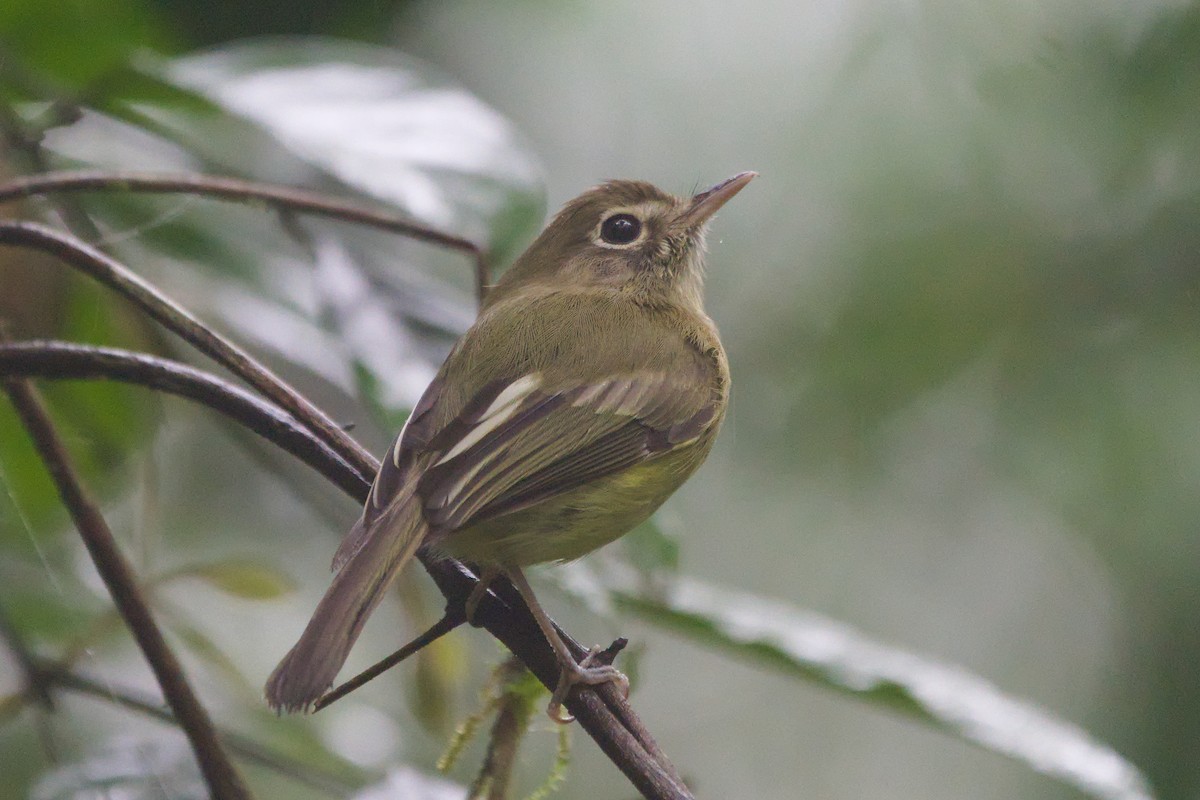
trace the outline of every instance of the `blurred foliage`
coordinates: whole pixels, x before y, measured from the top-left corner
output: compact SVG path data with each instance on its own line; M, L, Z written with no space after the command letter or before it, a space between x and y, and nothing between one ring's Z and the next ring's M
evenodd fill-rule
M775 64L806 50L767 45L794 27L669 4L628 14L574 4L382 3L259 5L122 0L44 4L12 0L0 8L0 175L72 167L223 173L306 186L397 208L419 220L485 244L501 266L532 236L546 207L534 146L509 121L431 65L367 43L399 38L434 55L522 121L564 182L615 163L623 171L706 158L723 148L755 153L769 199L717 223L756 268L710 278L738 378L726 488L695 497L717 563L730 552L749 562L753 547L726 523L747 507L787 509L755 569L790 588L817 573L790 556L797 485L835 484L851 506L879 490L886 524L912 529L937 518L920 492L967 486L966 473L1049 511L1098 552L1125 608L1116 654L1078 670L1115 675L1090 713L1096 733L1146 772L1162 798L1193 797L1200 783L1192 746L1200 737L1194 666L1200 655L1198 542L1200 225L1200 3L1146 7L1134 24L1065 3L1045 5L1048 20L927 3L795 10L848 25L844 52L824 51L828 74ZM309 609L345 509L299 476L238 439L222 451L198 417L128 386L47 384L44 390L75 454L148 578L160 613L220 718L298 760L374 777L358 796L461 796L461 789L396 764L433 765L441 740L408 724L444 720L463 710L453 690L479 676L452 641L417 665L415 708L342 704L311 723L268 716L251 690L283 646L271 603L303 585L293 617ZM120 191L26 202L4 213L70 223L294 379L377 446L393 432L472 313L470 266L458 255L342 224L181 197L143 197ZM614 557L639 567L562 570L562 587L600 616L669 629L694 645L900 713L1099 797L1149 797L1138 770L1079 729L933 656L917 656L765 595L733 592L684 574L703 560L670 517L632 533ZM136 661L9 406L0 404L0 609L28 648L125 680ZM113 790L139 797L187 797L196 791L190 759L120 711L60 707L0 717L0 793L67 799ZM0 314L16 333L181 353L123 304L44 259L0 251ZM705 66L718 69L745 112L702 124ZM266 771L251 775L262 796L310 796ZM431 602L404 586L404 622L424 625ZM915 540L902 547L916 561L954 562L954 544L923 551ZM871 562L866 546L834 541L846 562ZM741 773L726 763L695 761L701 778ZM0 698L22 689L13 670L0 677ZM925 446L951 462L942 472L927 468ZM1061 597L1030 597L1013 593L1047 612ZM869 595L866 569L845 592Z
M628 573L610 569L599 576L587 575L583 565L570 565L563 587L601 614L618 609L660 628L675 631L702 646L725 651L758 665L835 688L878 707L886 707L944 729L964 739L1028 763L1034 769L1059 778L1096 797L1131 800L1153 796L1143 776L1108 747L1092 740L1079 728L1050 717L1039 709L1008 697L984 681L961 670L866 639L843 624L756 596L737 594L682 577L648 592Z

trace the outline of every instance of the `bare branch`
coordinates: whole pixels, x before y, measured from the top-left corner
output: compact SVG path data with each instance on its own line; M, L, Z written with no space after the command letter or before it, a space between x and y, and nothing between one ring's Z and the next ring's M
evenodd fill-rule
M354 691L421 650L452 630L465 623L465 616L461 608L449 608L443 617L419 635L390 655L323 695L314 705L313 712L319 711Z
M44 340L0 343L0 376L59 379L107 379L137 384L194 400L215 410L310 465L352 496L362 484L362 478L321 439L282 410L240 387L211 374L176 361L120 349ZM332 462L340 466L336 469L327 469Z
M81 170L76 171L46 172L12 179L0 185L0 202L52 193L88 191L135 191L153 193L183 193L252 204L267 205L318 215L392 232L417 240L468 254L473 260L478 298L481 302L490 282L490 270L486 254L481 246L465 238L445 233L412 221L394 213L300 189L217 176Z
M250 800L251 796L223 749L211 720L192 690L182 669L155 622L132 569L121 554L112 533L97 506L79 481L69 456L36 392L25 380L4 379L3 386L31 437L80 533L96 567L116 605L153 671L167 701L188 738L210 791L216 800Z

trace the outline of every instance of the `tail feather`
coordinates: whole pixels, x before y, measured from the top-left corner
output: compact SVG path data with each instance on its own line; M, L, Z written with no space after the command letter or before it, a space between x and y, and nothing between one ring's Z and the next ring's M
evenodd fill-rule
M418 504L411 497L399 498L371 526L362 545L337 573L296 645L289 651L268 679L265 691L267 702L272 708L289 712L308 709L332 684L369 616L396 575L413 556L423 540L426 528Z

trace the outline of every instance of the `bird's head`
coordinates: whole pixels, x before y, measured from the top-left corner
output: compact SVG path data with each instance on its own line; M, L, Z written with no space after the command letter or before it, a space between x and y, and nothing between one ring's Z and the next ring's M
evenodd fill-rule
M566 204L535 241L503 276L492 295L504 296L515 290L533 286L549 288L586 287L610 288L648 303L666 302L685 303L699 308L707 224L715 212L750 182L758 173L742 172L689 198L677 197L643 181L613 180L591 189Z

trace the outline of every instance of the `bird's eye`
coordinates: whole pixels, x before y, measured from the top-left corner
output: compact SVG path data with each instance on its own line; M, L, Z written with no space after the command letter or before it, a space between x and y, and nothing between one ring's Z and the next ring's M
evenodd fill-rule
M638 218L628 213L614 215L605 220L601 226L600 235L603 241L610 244L627 244L638 238L643 226Z

